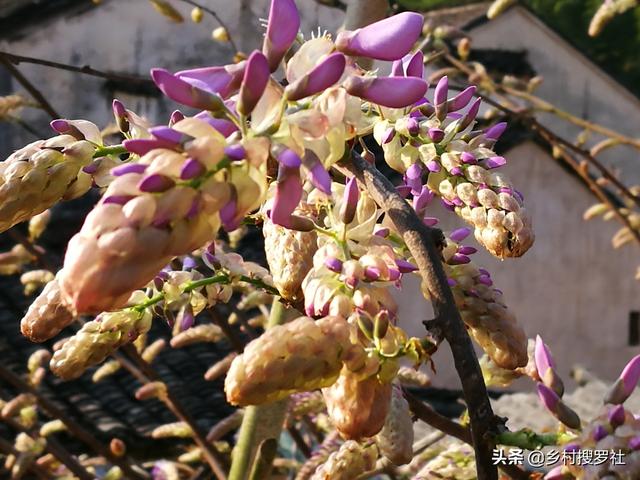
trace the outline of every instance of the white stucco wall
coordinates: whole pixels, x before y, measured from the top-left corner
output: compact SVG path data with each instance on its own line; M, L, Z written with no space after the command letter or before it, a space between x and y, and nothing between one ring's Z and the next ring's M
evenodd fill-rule
M582 214L595 200L576 178L566 172L548 153L532 142L526 142L506 153L509 162L504 170L524 196L527 209L532 215L536 238L534 245L522 258L500 261L488 254L470 236L467 243L480 248L473 260L491 272L496 287L503 290L505 299L530 337L539 333L549 345L556 358L563 378L568 379L570 368L579 363L605 379L614 379L629 358L640 352L640 347L627 347L628 316L631 310L640 310L637 282L634 278L639 259L637 247L629 246L614 251L609 241L619 225L613 221L607 223L600 220L582 221ZM420 296L418 281L414 280L399 297L401 324L416 333L421 331L420 319L432 318L429 305L414 300ZM458 384L450 360L450 353L446 350L435 357L439 375L433 376L435 385L455 388ZM440 225L445 231L464 225L453 213L447 213L434 203L433 212L445 221Z
M527 52L527 59L537 73L544 78L544 82L536 92L542 98L575 115L636 138L640 136L640 100L615 81L554 32L544 25L539 19L522 7L513 7L494 20L485 23L470 31L473 48L488 48ZM618 171L627 184L640 183L640 153L629 147L621 146L602 153L602 159ZM540 113L541 120L555 132L571 140L576 138L582 129L549 114ZM595 134L587 145L592 145L604 137Z
M181 24L174 23L157 13L147 0L104 0L101 5L86 9L79 15L68 14L50 18L19 31L19 35L7 38L0 33L0 49L15 54L40 58L78 66L89 65L100 70L129 73L148 76L151 67L161 67L174 70L229 63L232 55L231 47L213 41L210 36L212 29L218 26L213 18L205 13L203 21L197 25L189 20L190 6L181 2L172 2L183 14L186 20ZM112 121L111 100L114 95L124 101L128 108L148 117L153 122L162 123L177 105L168 101L158 101L159 97L145 97L105 91L105 80L36 65L20 64L19 69L33 84L37 85L56 110L66 118L87 118L102 126ZM269 0L216 0L203 3L215 11L229 27L240 49L248 53L262 45L263 28L259 19L268 17ZM302 19L301 29L307 35L318 30L318 26L334 32L342 23L343 13L339 10L322 6L313 0L299 0L298 4ZM0 153L4 155L35 138L18 128L10 126L8 135L0 136ZM39 111L24 110L24 119L45 134L50 134L47 124L49 119ZM0 67L0 95L24 90Z

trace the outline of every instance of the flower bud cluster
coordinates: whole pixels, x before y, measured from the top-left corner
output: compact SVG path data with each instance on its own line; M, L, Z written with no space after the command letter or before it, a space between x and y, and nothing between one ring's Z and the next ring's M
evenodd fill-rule
M447 77L443 77L435 90L433 105L426 102L416 107L407 117L402 111L395 117L377 120L374 126L374 136L385 152L385 159L391 167L403 173L412 171L415 184L411 190L414 196L420 195L424 172L427 178L426 186L431 192L440 196L444 205L475 227L475 237L489 252L500 258L521 256L529 249L534 240L530 218L523 206L523 197L511 184L504 174L492 171L506 163L504 158L496 155L491 148L507 126L499 123L483 132L470 131L481 103L479 99L472 103L465 114L459 113L470 103L476 88L470 87L451 99L447 99L448 85Z
M412 415L408 403L404 397L400 387L394 386L389 410L383 427L376 437L376 443L380 451L381 455L388 459L395 465L403 465L409 463L413 457L413 444L414 436Z
M461 237L460 231L453 231L443 252L443 257L456 304L471 336L498 366L510 370L525 366L528 361L526 336L513 313L506 307L501 290L494 288L489 272L476 266L465 253L469 247L460 246L455 240Z
M96 149L95 145L86 140L77 140L74 136L64 134L49 139L34 142L15 152L0 164L0 232L43 212L61 199L70 199L84 194L90 186L90 182L82 181L82 167L90 163Z
M253 405L276 401L293 393L307 391L328 386L334 383L345 363L360 361L364 355L363 348L350 342L350 326L343 317L331 316L315 321L308 317L301 317L289 323L271 328L258 338L249 343L242 354L234 359L225 379L225 390L228 401L235 405Z
M302 299L303 294L301 288L303 280L313 265L313 256L317 249L317 234L314 230L309 232L288 229L272 222L269 217L265 216L263 226L263 231L265 246L265 252L274 283L283 298L293 301ZM300 210L305 211L310 209L301 204Z
M58 278L56 277L48 283L40 294L29 307L27 312L21 321L21 331L23 335L33 342L43 342L57 335L60 331L73 322L75 317L64 301L61 294Z
M132 308L113 312L104 312L95 319L84 324L82 328L73 336L66 341L54 354L50 363L50 367L53 373L64 379L70 379L77 378L88 368L101 362L116 349L125 344L133 342L139 335L143 335L150 329L152 321L152 314L147 310L140 311ZM143 297L142 291L138 296ZM136 300L142 301L144 299L140 298Z
M331 454L328 458L315 472L310 480L351 480L368 471L374 469L378 453L375 444L366 445L362 445L352 440L350 440L341 445L338 451Z
M78 313L98 312L122 307L132 291L145 285L172 257L189 253L212 239L221 223L234 225L261 202L264 190L264 175L245 161L235 162L230 165L223 136L203 119L189 118L176 123L173 128L161 127L151 130L157 138L128 140L126 146L132 151L144 154L137 163L122 165L112 171L116 178L109 186L100 202L87 217L81 231L70 241L60 281L64 296Z

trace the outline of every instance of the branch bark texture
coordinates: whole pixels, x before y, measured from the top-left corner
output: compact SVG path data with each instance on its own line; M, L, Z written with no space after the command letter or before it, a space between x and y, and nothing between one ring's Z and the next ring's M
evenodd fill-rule
M426 226L398 193L392 183L378 170L354 152L351 162L342 165L353 173L375 201L389 216L414 258L429 294L436 314L436 323L451 347L457 372L461 380L464 397L469 411L471 435L475 452L479 480L498 480L497 469L491 460L493 447L492 434L495 425L494 416L489 400L479 364L470 339L455 304L452 292L449 287L437 244L441 239L441 231Z

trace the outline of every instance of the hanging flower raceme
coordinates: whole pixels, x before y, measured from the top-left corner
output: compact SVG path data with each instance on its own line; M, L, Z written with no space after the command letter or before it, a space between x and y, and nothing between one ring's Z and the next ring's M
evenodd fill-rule
M344 363L360 362L364 355L363 348L350 342L350 327L344 318L333 316L315 321L308 317L301 317L289 323L271 328L257 339L248 344L243 353L234 359L225 380L225 390L228 401L235 405L253 405L271 402L284 398L295 392L300 392L312 390L333 384L337 378Z
M470 233L469 229L463 228L450 233L443 255L446 269L457 306L471 336L498 366L510 370L525 366L528 360L527 349L527 340L522 328L504 303L502 292L494 287L489 272L476 266L468 256L476 250L472 247L459 244Z
M116 309L123 306L131 292L146 285L174 256L187 254L214 238L221 221L236 227L241 218L260 204L265 188L263 174L246 160L231 162L226 152L224 138L204 120L188 117L173 126L152 129L153 138L129 140L124 144L131 150L143 155L138 162L119 166L112 172L116 178L109 186L100 202L88 216L80 232L70 241L60 282L64 297L76 312L98 312Z
M152 321L152 315L148 310L126 309L121 311L103 313L94 320L85 323L78 333L66 341L54 354L51 360L50 367L53 373L64 379L77 378L88 368L103 361L110 354L122 345L133 342L137 337L144 334L150 329ZM137 302L142 302L144 298L143 292L136 292L139 294L134 297Z
M414 435L412 415L407 401L404 397L401 388L396 385L393 389L390 406L383 427L376 436L376 443L380 451L381 455L388 459L395 465L403 465L409 463L413 457L413 445Z
M7 230L16 224L25 221L47 209L59 201L72 199L84 194L91 187L91 178L80 170L91 162L97 146L95 141L101 142L97 128L88 122L59 120L55 125L60 129L60 125L64 124L66 133L49 139L36 141L15 152L0 164L0 232ZM95 134L86 139L81 130Z
M404 173L417 164L424 172L429 190L440 196L445 206L474 226L476 239L494 255L500 258L521 256L530 248L534 240L530 217L524 208L522 194L515 189L505 175L494 170L504 165L507 161L494 153L491 149L506 127L506 123L499 123L483 132L471 131L480 106L480 100L473 101L465 113L460 113L471 101L476 89L471 86L449 100L447 77L442 77L434 92L433 104L423 103L416 107L410 115L377 121L374 127L374 136L385 152L385 159L392 168ZM422 174L414 181L422 183Z
M40 294L30 306L27 312L21 322L21 331L23 335L33 342L43 342L54 337L67 326L72 323L75 317L64 301L61 294L58 278L57 277L48 283Z

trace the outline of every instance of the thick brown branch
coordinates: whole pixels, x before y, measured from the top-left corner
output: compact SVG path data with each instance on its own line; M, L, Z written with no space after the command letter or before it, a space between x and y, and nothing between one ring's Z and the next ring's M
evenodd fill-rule
M409 392L405 392L405 396L414 415L419 419L440 431L458 439L468 444L472 443L471 435L468 429L460 424L438 413L428 405L421 401ZM528 474L515 465L501 465L500 467L507 475L516 480L526 480L529 478Z
M497 469L491 462L493 446L492 435L495 422L477 357L455 304L442 263L441 256L436 245L440 240L441 233L437 230L427 227L399 194L389 180L358 154L354 152L351 162L345 162L344 167L351 171L365 187L371 196L390 218L414 257L426 286L443 333L452 350L456 369L461 380L464 397L469 411L472 439L476 457L478 480L497 479Z

